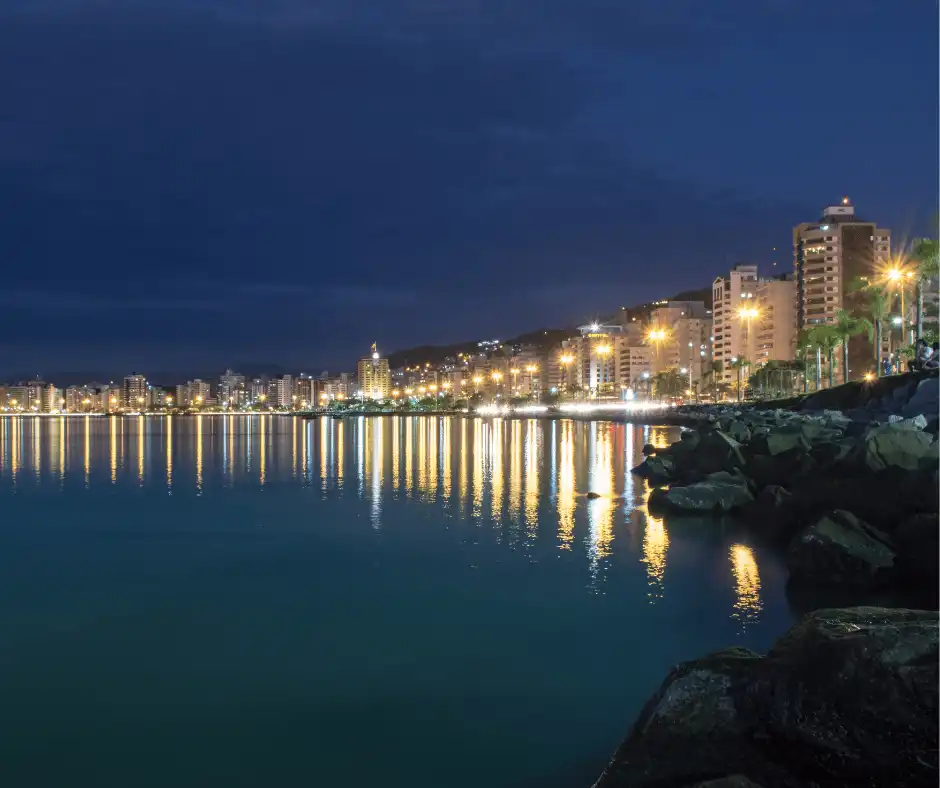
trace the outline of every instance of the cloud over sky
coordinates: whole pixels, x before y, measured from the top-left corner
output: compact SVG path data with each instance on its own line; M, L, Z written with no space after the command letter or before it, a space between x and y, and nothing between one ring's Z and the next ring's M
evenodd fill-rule
M736 260L750 260L787 266L789 228L846 192L865 214L906 235L923 232L936 205L936 4L856 2L850 15L803 0L748 3L738 0L614 3L607 0L511 0L497 4L468 0L100 1L4 3L0 25L0 254L10 271L0 329L23 339L0 349L0 375L37 366L92 365L99 357L140 369L157 346L187 369L202 361L211 369L248 356L285 364L349 365L375 339L387 347L498 334L575 321L630 303L701 285ZM108 328L136 303L141 320L123 320L120 347ZM80 308L87 340L67 329ZM42 334L61 340L30 344Z

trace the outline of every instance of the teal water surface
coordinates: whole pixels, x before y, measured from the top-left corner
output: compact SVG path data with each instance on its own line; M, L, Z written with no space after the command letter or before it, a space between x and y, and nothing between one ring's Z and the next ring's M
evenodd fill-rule
M308 421L287 416L204 416L196 417L10 417L0 419L0 630L4 633L0 659L0 784L6 788L174 786L408 786L412 788L588 786L672 664L730 644L764 650L793 620L784 595L786 574L779 557L752 545L731 526L698 519L660 520L646 513L647 484L628 473L647 441L661 446L677 438L677 430L611 423L442 417L386 417Z

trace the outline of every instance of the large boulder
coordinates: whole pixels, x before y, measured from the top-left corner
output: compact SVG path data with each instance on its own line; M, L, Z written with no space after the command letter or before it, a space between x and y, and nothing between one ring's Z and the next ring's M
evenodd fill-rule
M681 449L682 441L674 445L674 450L671 454L675 459L678 471L708 474L723 470L728 471L743 467L745 463L740 444L719 430L712 430L701 435L694 450L688 451Z
M749 741L749 731L753 723L739 714L739 705L746 704L746 685L761 659L757 654L741 648L730 648L699 659L684 663L672 670L657 692L645 705L630 733L596 783L594 788L650 788L661 786L683 786L729 774L762 774L775 771Z
M899 788L936 787L938 778L938 617L936 612L878 608L824 609L809 615L778 641L766 658L756 665L754 679L748 686L757 737L766 743L765 748L811 786L881 786Z
M823 585L842 585L868 587L883 585L891 579L895 556L894 546L889 537L846 511L836 510L820 519L793 539L787 553L787 562L793 581Z
M915 390L900 412L903 417L912 417L922 414L929 418L935 417L940 409L940 378L935 375L919 381Z
M723 471L711 475L703 481L693 484L656 489L650 494L649 505L653 510L692 513L726 513L738 510L755 500L744 478Z
M793 453L806 452L810 447L810 443L801 425L783 425L772 428L769 432L756 436L750 445L750 449L756 454L775 456L787 452Z
M780 485L769 484L761 489L753 503L744 509L744 517L755 533L777 544L785 545L790 542L798 529L799 520L794 506L792 494Z
M940 578L940 530L937 514L923 513L908 518L899 526L894 535L894 540L897 545L897 555L895 565L898 582L911 591L924 598L928 603L935 602Z
M933 435L904 424L887 424L870 429L865 437L863 447L863 460L869 470L876 471L891 467L895 467L910 471L938 466L938 448Z
M834 509L863 512L867 522L879 529L892 533L906 516L924 512L936 512L940 495L936 473L926 471L910 472L893 466L875 474L867 473L862 468L856 473L806 473L787 486L793 496L793 505L800 521L808 524Z
M643 462L632 469L632 473L647 479L652 483L665 483L671 480L674 476L675 464L673 459L667 455L656 454L647 456Z
M595 788L851 788L933 788L937 783L938 751L938 613L869 607L819 610L807 616L780 639L764 659L744 649L729 649L677 666L644 707L632 729L597 782Z
M743 472L752 480L758 488L770 485L790 486L800 479L810 475L817 467L816 462L802 444L789 450L775 454L760 453L749 456Z

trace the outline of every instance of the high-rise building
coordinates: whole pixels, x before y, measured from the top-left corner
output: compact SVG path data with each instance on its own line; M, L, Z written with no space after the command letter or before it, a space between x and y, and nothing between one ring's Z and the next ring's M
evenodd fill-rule
M626 392L631 390L637 395L649 395L654 369L654 348L636 339L628 337L621 344L619 353L618 370L621 388Z
M60 403L61 392L52 384L47 384L42 389L40 395L40 404L39 411L45 413L58 413L64 406L64 401Z
M43 405L43 394L47 384L43 381L37 379L28 382L26 385L26 396L25 409L36 412L41 412Z
M724 381L730 383L736 379L737 373L730 365L734 360L741 358L753 362L756 357L756 328L755 319L757 306L758 266L741 264L734 267L726 277L717 277L713 283L713 337L712 352L714 360L722 364Z
M272 408L285 409L291 409L293 401L293 378L289 374L284 376L270 380L268 387L268 406Z
M141 410L146 403L148 395L146 379L143 375L137 373L124 377L122 393L122 403L124 408L130 410Z
M797 306L799 327L835 322L835 313L839 309L848 307L846 299L854 280L874 277L879 267L888 264L890 257L891 231L859 218L855 214L855 209L847 197L841 203L824 209L822 217L815 222L798 224L793 231L794 264L798 295Z
M795 347L797 328L797 290L795 277L791 274L769 279L759 279L756 299L757 317L755 362L761 364L771 361L787 361L795 358Z
M298 409L305 410L313 405L317 404L319 391L318 382L306 374L302 374L294 380L293 385L294 409Z
M218 391L218 398L221 403L229 407L234 407L242 404L245 397L245 376L235 372L230 369L226 369L225 373L220 376Z
M249 404L255 404L266 400L268 393L268 386L267 381L263 378L254 378L247 383L248 395L248 400Z
M24 411L29 410L29 402L30 394L29 387L25 385L14 385L7 388L7 399L6 403L8 410L15 411Z
M625 336L624 326L618 325L603 325L593 323L579 327L580 335L572 340L574 348L575 385L580 386L587 395L594 397L620 397L619 385L618 364L620 354L620 346Z
M796 285L797 328L801 329L823 324L834 324L838 309L855 310L860 298L852 293L856 281L873 278L889 264L891 249L891 231L856 216L854 207L846 196L840 204L826 207L821 218L814 222L798 224L793 230L793 248ZM849 344L849 373L856 369L856 376L872 367L873 347L865 334L853 338Z
M685 380L691 380L693 385L702 379L712 358L712 337L713 322L711 314L703 302L665 302L652 310L650 317L650 328L648 342L652 347L653 375L668 369L677 369Z
M357 380L359 389L363 392L362 396L367 399L381 400L389 398L391 394L391 377L389 368L388 359L380 357L375 344L373 344L371 356L360 358L357 368Z

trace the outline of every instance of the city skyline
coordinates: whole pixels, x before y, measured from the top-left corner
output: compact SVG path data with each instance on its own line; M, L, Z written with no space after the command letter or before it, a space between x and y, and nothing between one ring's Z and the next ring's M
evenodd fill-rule
M704 19L688 0L666 10L649 0L615 8L608 3L524 2L499 10L458 3L426 6L391 2L261 4L256 2L15 3L0 8L0 58L6 74L0 196L5 218L0 253L8 263L0 313L0 368L10 375L110 369L195 370L268 360L273 344L285 369L343 367L377 336L390 348L417 345L428 335L416 313L442 343L488 334L519 334L549 313L562 326L675 291L672 282L707 282L741 260L789 269L790 228L816 214L819 205L846 192L897 239L926 235L936 206L936 5L857 3L848 11L801 1L755 7L740 0L715 1ZM807 18L827 34L806 36ZM611 298L612 282L631 290Z

